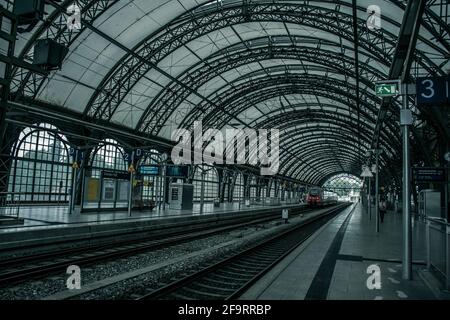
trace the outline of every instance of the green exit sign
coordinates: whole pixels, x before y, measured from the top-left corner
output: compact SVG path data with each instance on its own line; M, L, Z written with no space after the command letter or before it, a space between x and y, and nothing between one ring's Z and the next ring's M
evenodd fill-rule
M395 96L399 94L399 82L395 80L396 81L379 82L375 84L375 92L377 96L384 97Z

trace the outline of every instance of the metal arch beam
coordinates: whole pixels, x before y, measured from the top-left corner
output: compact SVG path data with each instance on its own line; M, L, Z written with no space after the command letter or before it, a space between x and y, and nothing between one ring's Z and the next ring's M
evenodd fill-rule
M225 98L223 100L221 97L215 98L225 104L229 101L233 101L227 105L228 110L232 109L233 105L239 105L242 110L235 111L234 114L240 114L243 110L241 102L233 98L234 96L245 97L247 92L254 96L261 97L268 93L273 94L269 86L275 84L278 86L273 90L282 92L281 85L290 86L292 87L292 93L301 93L310 94L318 96L322 96L324 94L319 94L318 89L324 90L329 92L333 92L352 100L353 96L349 95L347 90L342 89L348 85L338 80L334 80L334 83L342 85L342 88L339 92L338 88L332 86L330 80L331 78L326 79L329 83L325 89L322 83L323 79L316 77L312 77L316 81L314 82L306 83L312 87L318 85L323 87L316 87L314 92L309 92L310 88L307 88L302 92L297 85L305 83L299 81L304 81L311 76L298 77L294 78L292 75L289 77L285 76L269 78L264 78L260 81L249 82L245 83L245 87L242 87L240 92L232 92L226 91L220 95ZM217 122L220 118L217 118L217 113L212 112L209 115L215 114L213 120ZM230 120L224 119L219 127L224 127L222 126ZM262 95L257 92L256 85L260 90L264 90ZM192 117L198 120L198 115L192 112ZM184 125L187 126L191 125L188 118ZM333 99L337 96L329 96L329 98ZM217 126L217 124L212 123L211 126ZM370 109L370 105L366 106ZM208 119L208 115L207 117L204 119ZM390 129L394 132L394 129Z
M300 154L301 162L304 162L303 154L310 151L312 147L317 148L318 154L320 156L320 148L323 148L322 144L329 146L337 147L342 148L346 150L352 154L357 155L356 150L345 144L347 136L342 136L336 137L333 131L324 131L320 132L311 131L310 135L301 137L304 139L300 140L301 141L291 140L287 145L294 150ZM293 173L295 170L293 166L289 166L285 174ZM293 159L288 157L284 159L283 163L288 163ZM285 166L284 164L280 166L283 170ZM299 166L306 167L301 163L299 163Z
M311 131L309 135L303 136L298 140L292 140L288 142L289 146L296 150L296 151L303 155L304 152L308 152L311 147L318 143L333 147L337 147L342 148L346 150L350 148L349 152L353 153L355 149L351 147L357 144L352 141L348 141L345 139L348 137L336 137L332 131L324 131L320 133ZM293 158L288 156L283 158L283 162L280 167L282 171L287 166L287 172L292 172L293 170L292 162L297 160ZM347 144L345 142L347 141Z
M309 75L301 74L288 74L282 73L271 76L259 77L255 79L249 79L244 83L239 83L239 90L233 90L233 89L226 91L227 86L220 88L221 93L215 95L214 99L218 100L219 98L223 105L229 101L237 100L229 98L225 99L224 97L228 97L231 95L236 95L248 92L257 89L261 90L261 86L267 89L267 86L275 87L280 87L284 85L294 84L299 85L306 85L311 86L305 89L310 89L311 87L321 89L327 88L333 92L341 92L340 96L348 98L347 104L355 100L355 96L352 94L356 88L349 83L330 76ZM372 101L373 104L363 101L362 102L368 109L372 111L376 110L376 103L380 100L374 94L368 93L366 94L367 100ZM197 110L203 112L206 110L201 104Z
M372 105L368 104L365 105L369 107L368 108L373 110L378 110L379 109L375 106L380 102L379 98L372 94L368 93L367 95L374 103L376 105ZM347 83L337 79L330 77L324 79L333 79L334 83L340 83L342 87L346 87L351 86L354 90L354 86L350 85ZM229 85L225 85L220 88L216 89L216 91L214 92L224 91L228 86ZM286 77L297 78L300 76L296 75L285 74ZM200 112L205 112L205 108L199 105L198 110ZM255 74L252 73L245 75L249 78L254 78L254 75ZM347 94L346 97L351 98L355 98L352 96ZM225 93L229 95L229 92L234 92L232 90ZM215 93L213 93L208 96L212 97ZM257 82L257 79L254 79L253 82ZM319 81L323 81L322 77ZM367 85L371 85L371 83L367 83ZM283 75L279 75L280 78ZM314 77L309 75L308 77ZM259 77L260 79L265 77ZM243 78L239 80L243 81ZM226 95L222 93L222 96ZM377 113L374 111L374 115L375 114ZM185 120L184 122L189 122ZM197 114L195 117L197 118ZM274 77L276 76L275 74ZM265 79L261 80L262 81Z
M265 92L264 93L264 94L268 94L271 95L276 94L271 92L273 91L267 91ZM286 91L286 93L290 93L292 91Z
M351 169L354 165L355 161L358 161L358 154L352 153L348 150L345 151L349 151L349 154L340 154L339 162L335 157L334 159L334 155L326 153L319 156L315 155L311 155L303 158L304 162L308 164L314 163L315 165L319 164L319 160L324 159L331 159L334 161L333 164L341 168L341 170L347 171ZM306 179L304 180L308 182L308 177L307 172L303 171L305 167L299 164L290 170L289 175L292 176L300 176ZM324 150L316 147L307 149L312 152L318 152ZM344 167L340 166L343 165Z
M353 63L353 59L342 55L338 55L334 52L319 48L303 47L293 47L292 45L278 44L273 44L270 48L258 46L254 48L247 46L239 50L229 50L228 47L219 51L205 60L200 61L178 76L179 80L196 90L206 83L216 77L220 77L221 74L249 63L261 62L269 59L292 59L302 61L301 65L304 67L304 61L312 62L318 64L330 67L340 73L353 77L355 76L352 70ZM147 131L149 126L154 126L162 127L169 117L164 117L164 112L171 113L176 111L177 107L190 95L183 88L172 83L159 93L149 104L136 127L137 130ZM375 79L386 77L382 73L366 64L362 64L361 68L369 78L363 80L368 87L372 86ZM155 128L149 132L155 133ZM255 40L266 39L264 38L259 38ZM157 119L158 116L163 119Z
M240 12L238 9L238 13L232 14L230 14L228 18L230 19L230 16L234 18L236 18L236 15L239 17ZM179 22L179 24L190 22L192 22L191 19L185 19L181 21L183 22ZM287 5L285 4L278 5L282 7L280 8L282 8ZM216 12L214 13L221 14L223 13L221 12L225 10L221 10L220 12ZM194 24L198 27L202 25L198 23ZM204 19L202 20L207 20L207 19L204 15L203 17ZM390 21L394 24L398 24L394 21ZM264 15L268 14L265 10L264 12ZM227 7L226 10L228 10L232 7ZM191 18L195 19L195 15ZM277 17L272 17L272 19L275 19ZM212 13L209 12L208 14L213 14L214 12ZM175 34L177 33L172 31L170 31ZM280 12L277 12L277 14L280 14L281 10ZM260 15L257 17L261 17L261 12ZM297 7L300 4L296 4ZM304 23L304 19L300 21L303 21ZM305 12L309 12L308 10ZM209 29L207 30L211 30L213 29ZM295 5L291 5L294 6L295 8ZM265 4L266 6L268 5L266 4ZM310 7L309 10L311 10ZM295 10L292 11L295 12ZM360 23L362 22L360 21L359 21ZM351 39L348 40L351 41ZM324 8L319 8L322 9ZM107 86L110 87L112 86Z
M299 162L290 158L285 159L281 158L281 163L279 171L288 176L293 174L298 170L307 168L311 163L307 163L306 160L311 158L309 155L310 152L317 152L317 155L313 155L313 157L321 154L324 152L326 152L328 156L336 156L337 154L341 154L341 150L344 150L358 159L358 155L355 149L351 149L348 145L345 145L343 140L332 140L332 138L328 136L329 138L326 142L322 142L324 145L316 145L316 143L320 143L316 140L311 139L305 140L301 143L295 142L291 143L292 147L292 150L299 153L299 158L302 160ZM318 136L317 138L325 138L322 136ZM339 148L338 153L336 150ZM354 157L351 158L355 161ZM345 157L341 158L345 160ZM296 162L294 166L293 162ZM327 147L325 151L325 146Z
M279 110L275 110L264 114L253 120L248 124L251 125L265 127L272 121L271 119L272 117L277 118L286 117L287 114L292 114L297 116L297 113L306 116L318 114L326 114L326 112L321 109L309 109L316 107L324 107L334 109L334 115L338 117L348 117L348 109L344 106L338 105L334 105L330 103L322 102L324 103L316 103L302 102L300 103L290 104L288 108L292 111L279 112ZM373 123L375 120L374 116L373 119L368 113L364 113L365 118L369 120L369 123ZM351 120L357 120L352 118L351 118ZM366 121L364 124L368 124Z
M349 170L358 164L355 163L360 159L359 155L356 150L349 147L345 145L338 145L327 144L323 146L311 146L304 148L296 145L294 150L298 150L304 154L308 154L308 158L303 156L302 157L302 161L306 163L297 163L291 160L283 160L283 167L279 170L285 175L293 176L296 175L303 175L304 171L307 170L307 165L311 163L311 161L315 161L315 157L318 155L309 155L309 153L313 152L317 152L317 154L324 155L325 150L325 146L331 148L336 148L339 146L340 150L339 152L334 154L326 153L326 156L335 157L338 153L344 160L348 160L347 165L350 167L345 170ZM386 161L384 165L388 170L392 171L392 168L389 168L388 164ZM341 151L345 151L349 155L343 155ZM306 162L310 160L310 162ZM357 167L359 168L359 164Z
M342 105L332 105L326 102L320 103L311 103L307 102L292 104L289 105L289 108L294 112L300 111L301 114L305 113L306 115L309 113L313 114L319 112L324 112L320 110L309 110L308 112L308 107L319 107L323 106L332 108L336 110L336 116L348 116L349 110L345 108L344 103L346 102L338 97L334 100ZM270 117L281 117L288 113L287 112L281 113L276 113L280 110L277 109L252 120L249 124L256 124L260 126L264 126L270 121ZM371 116L368 112L362 112L364 119L368 120L368 123L365 122L364 124L375 123L376 118ZM265 116L267 116L267 120L261 121ZM266 100L259 99L258 102L259 103ZM272 95L272 91L268 96ZM358 120L353 118L352 118L352 120ZM256 123L257 120L261 122ZM267 96L263 96L264 99ZM342 113L337 111L343 111ZM322 97L321 95L317 97Z
M324 120L318 123L311 127L299 128L295 126L290 127L290 130L286 130L283 136L283 142L288 143L295 141L297 137L301 139L308 136L305 135L312 132L322 133L320 134L331 132L337 135L342 135L345 137L345 141L354 143L356 148L361 145L360 140L353 136L355 132L353 127L338 126L340 124L330 121ZM367 132L363 132L362 139L368 148L370 145L370 141L371 135ZM393 150L389 150L390 154L395 154L395 149ZM330 124L334 126L336 127L331 127ZM325 126L326 123L329 126ZM341 127L340 131L338 128Z
M290 167L283 171L279 171L287 175L298 175L303 173L303 170L307 170L307 166L311 165L314 161L315 158L318 158L324 154L323 146L315 145L309 147L303 148L300 146L294 144L293 150L301 152L301 156L302 162ZM337 144L333 145L330 143L325 146L335 147L339 147L347 152L349 156L341 154L342 159L352 160L353 162L359 160L359 156L357 150L349 148L341 144L341 145ZM309 152L317 152L317 154L307 154ZM334 156L328 153L325 155L328 157ZM312 144L314 141L309 140L308 142ZM284 166L280 169L283 170ZM305 153L307 156L304 156Z
M168 26L163 26L165 27L160 27L162 28L158 31L161 31L165 29L166 28L168 28ZM343 3L343 5L348 5L347 3ZM398 3L398 1L394 1L396 2L392 1L395 3ZM361 11L365 10L363 9L365 8L361 8ZM188 15L187 13L183 15L187 16ZM399 7L402 7L400 4ZM110 3L113 1L109 1ZM192 13L190 12L188 13L190 14ZM148 39L149 38L145 39L148 40ZM175 22L177 21L176 19ZM192 11L194 11L193 9ZM143 42L145 42L144 40Z
M316 172L307 171L303 173L298 172L295 173L295 177L302 177L302 179L311 183L317 185L318 180L319 181L330 172L342 171L341 167L340 166L336 161L336 160L329 157L322 157L317 159L316 160L316 166L321 169L320 174L314 173Z
M151 36L138 45L132 50L145 59L150 59L155 65L164 52L171 52L189 40L216 29L239 23L246 23L241 13L241 7L230 7L209 13L200 17L194 16L181 21L174 20L172 25L165 26L165 33L152 39ZM347 32L344 24L349 23L349 15L332 10L303 4L278 4L265 3L257 4L255 8L265 8L264 13L259 12L253 21L268 22L266 21L281 22L288 18L291 23L302 23L346 37L352 42L351 36ZM143 64L130 57L120 63L128 72L124 72L113 69L96 91L102 95L103 88L113 88L108 96L100 97L88 105L97 108L96 101L100 103L106 100L110 103L118 90L125 94L126 89L124 84L130 82L128 76L132 75L134 79L139 79L141 74L145 74L150 69L140 70ZM363 43L368 51L378 50L382 59L386 59L390 54L386 51L382 52L383 48L390 51L395 45L395 36L390 34L383 30L384 37L379 37L377 41L385 45L375 48L372 42ZM108 115L109 111L99 112L94 110L89 114ZM115 96L114 101L119 102L124 98ZM336 26L336 19L341 20L341 25ZM357 22L364 26L366 21L362 20ZM310 20L304 13L313 15ZM190 29L198 34L190 34ZM322 19L317 20L317 16L321 15ZM152 56L145 56L151 52ZM374 33L372 36L377 37Z
M325 131L326 134L317 132L318 133L307 136L305 140L295 144L295 150L299 149L304 152L306 151L303 145L311 143L311 141L316 141L316 142L320 139L326 139L327 143L335 141L336 142L341 142L338 146L340 148L348 149L348 142L353 140L348 140L347 137L337 136ZM395 174L395 168L392 166L390 161L381 157L379 162L383 165L384 164L391 173L391 174ZM288 160L284 159L282 166L280 166L280 171L293 160L291 158L286 159ZM290 171L286 171L285 174L293 174L295 171L291 165ZM358 157L355 151L356 150L352 148L350 153L354 153ZM296 168L306 168L305 166L301 167L301 163ZM294 145L293 143L290 144ZM319 149L320 152L320 146Z
M391 154L393 152L391 149Z
M270 113L268 112L266 120L261 122L254 126L256 128L276 128L283 130L292 126L290 125L296 125L305 123L305 121L311 121L311 123L320 123L337 124L335 125L343 124L349 128L354 129L353 125L357 123L357 119L350 118L349 120L345 119L346 114L341 114L335 113L331 114L320 110L308 110L304 111L296 110L292 110L294 111L280 113L280 114L270 117ZM369 130L364 130L364 133L369 137L373 136ZM367 142L370 143L371 139L368 139ZM396 146L400 147L400 143Z
M358 161L363 159L359 158L358 154L353 153L348 155L343 155L342 152L339 156L339 161L337 161L335 156L330 154L324 155L320 157L316 157L312 156L305 159L307 164L314 163L317 169L318 160L322 158L333 159L333 164L340 167L340 170L347 172L353 171L355 170L360 172L361 168ZM305 181L309 181L310 175L316 176L316 172L311 173L309 170L300 164L296 164L289 172L290 176L300 177L301 176ZM312 151L316 152L320 152L320 149L313 149ZM288 171L284 172L288 173Z
M355 172L343 172L339 170L334 169L330 167L331 168L326 169L326 170L325 174L321 177L315 177L314 180L313 179L315 185L323 186L323 181L329 180L328 179L339 174L347 174L357 176L358 172L359 172L356 167L355 170Z
M361 178L354 174L350 174L343 172L342 173L332 174L320 181L319 184L323 186L330 180L336 176L344 174L349 176L347 178L359 183L363 184L364 181Z
M241 108L232 113L237 115L244 111L242 100L248 100L255 96L259 98L261 94L254 94L259 90L266 96L265 92L278 90L281 92L284 87L292 86L295 87L301 85L306 86L310 86L303 89L305 94L320 96L332 99L337 96L323 93L323 91L338 93L340 98L344 96L347 100L339 101L344 104L348 104L351 109L353 106L350 101L354 101L354 97L349 91L348 84L342 81L329 77L323 77L303 75L286 75L282 74L277 76L262 78L250 81L241 85L239 90L232 90L224 91L212 99L227 105L227 109L230 110L237 105ZM191 110L190 114L181 123L181 127L187 127L191 125L194 120L199 118L200 112L204 115L207 111L202 105L198 105L197 112ZM362 101L363 105L369 110L376 114L376 107L370 104L366 101ZM214 111L206 115L205 119L214 114L215 127L220 119ZM300 90L293 88L292 93L303 94ZM229 119L222 119L222 126ZM395 132L393 124L390 131ZM255 99L261 103L263 99ZM376 101L376 97L372 96L373 101ZM252 101L253 106L256 101ZM246 105L250 104L247 101Z
M219 100L222 104L226 104L229 111L233 106L241 102L233 97L238 95L240 99L245 98L253 94L257 91L266 90L273 88L279 89L285 86L306 86L305 90L310 90L313 88L318 91L326 89L334 93L339 93L339 96L347 98L346 104L354 101L355 97L351 94L354 92L354 87L350 84L332 77L326 77L311 75L282 74L268 77L264 77L246 82L241 84L239 90L233 90L223 91L221 94L214 97L215 100ZM363 101L364 105L370 110L375 110L375 105L377 101L377 97L368 93L367 98L373 101L374 105ZM205 118L206 119L211 118L213 114L216 115L216 110L213 109ZM199 111L205 112L206 109L201 104L197 110ZM218 118L214 116L214 120L217 122ZM234 112L235 115L242 112ZM187 121L186 120L187 125L191 124ZM198 118L197 113L194 117Z
M353 174L349 174L344 172L334 175L336 176L340 175L344 175L346 176L345 178L349 180L351 180L356 183L360 183L362 185L364 181L358 176ZM330 180L335 177L333 176L328 177L326 178L328 179L321 181L321 185L323 186L324 185L329 181L327 180Z
M174 20L173 24L179 23L179 21L193 20L192 14L199 8L203 8L203 5L199 5L198 7L188 11L188 12L182 14L179 18ZM427 12L429 16L429 21L435 20L438 23L440 28L445 28L448 35L448 26L439 19L432 11L427 9ZM140 44L142 45L151 38L151 36L156 35L160 33L166 29L169 29L170 23L160 28L157 32L143 40ZM80 0L78 2L87 3L86 7L92 3L96 3L98 7L102 5L98 5L98 1L86 1ZM391 1L399 7L403 9L405 7L401 1ZM437 32L433 29L427 24L425 27L434 34ZM111 4L115 2L114 0L107 0L103 2ZM342 5L349 6L349 4L344 2L340 2ZM441 43L446 43L445 41L441 42L441 37L437 37ZM28 47L32 47L31 42L33 41L29 41ZM68 0L63 5L63 7L67 6ZM223 11L223 8L218 8L217 12L218 11ZM366 8L358 8L363 12ZM387 21L395 24L395 21ZM32 39L37 37L38 36L33 36ZM60 8L59 5L54 7ZM40 32L44 31L41 28ZM87 15L90 17L93 15ZM38 32L34 33L37 34ZM138 46L135 47L138 48Z

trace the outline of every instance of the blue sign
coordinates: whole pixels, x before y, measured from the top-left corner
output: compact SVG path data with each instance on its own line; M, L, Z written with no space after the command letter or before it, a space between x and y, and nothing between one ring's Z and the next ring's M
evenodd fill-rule
M422 182L426 183L433 182L445 182L446 180L445 172L445 168L433 167L414 167L413 166L412 171L413 180L418 183Z
M144 155L144 153L142 149L137 149L133 152L135 152L135 159L139 159L143 157Z
M156 165L140 165L138 169L139 174L143 175L154 176L159 176L160 174L160 166Z
M69 151L69 155L71 156L72 160L72 162L77 162L79 165L84 159L84 152L83 152L78 149L74 148L70 148Z
M189 168L188 166L167 166L166 169L166 176L171 177L187 177Z
M431 78L417 78L416 84L417 104L420 105L431 105L447 104L449 101L449 87L450 77L433 77Z

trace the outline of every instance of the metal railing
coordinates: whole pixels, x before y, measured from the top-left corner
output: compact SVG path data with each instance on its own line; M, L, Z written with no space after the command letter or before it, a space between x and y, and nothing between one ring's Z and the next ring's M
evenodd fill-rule
M427 220L426 236L427 242L427 268L430 269L432 268L438 271L445 279L445 286L446 290L450 290L450 223L445 219L434 218L428 217Z
M4 216L16 218L19 218L20 214L21 207L25 207L31 205L66 205L67 203L68 194L61 192L44 193L30 192L0 192L0 216ZM47 198L50 200L40 200L39 196L43 195ZM30 196L32 195L39 199L32 201Z
M0 192L0 216L14 217L14 218L18 219L19 217L21 202L21 195L20 193L8 192Z

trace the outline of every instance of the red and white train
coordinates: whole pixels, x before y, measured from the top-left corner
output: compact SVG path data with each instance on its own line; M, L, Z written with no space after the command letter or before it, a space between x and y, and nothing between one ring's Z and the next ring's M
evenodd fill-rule
M325 191L321 188L319 187L315 187L310 189L306 197L306 203L311 207L320 207L330 205L337 204L338 200L338 196L337 194L333 192Z

